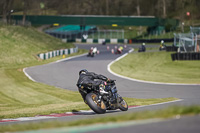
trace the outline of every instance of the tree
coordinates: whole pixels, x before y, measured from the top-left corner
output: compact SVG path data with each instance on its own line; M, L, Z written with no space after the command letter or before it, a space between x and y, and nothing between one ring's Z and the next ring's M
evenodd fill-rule
M141 13L140 12L140 5L139 0L137 0L137 4L136 8L137 12L137 14L139 17Z
M3 23L7 23L5 24L10 23L11 17L10 18L11 14L11 11L13 3L13 0L3 0L2 3L3 1L2 5L3 7L2 20L3 18Z
M23 3L24 7L23 14L22 26L23 25L24 27L26 19L27 11L28 10L30 1L28 0L24 0Z
M163 18L166 18L166 0L162 0L163 6Z

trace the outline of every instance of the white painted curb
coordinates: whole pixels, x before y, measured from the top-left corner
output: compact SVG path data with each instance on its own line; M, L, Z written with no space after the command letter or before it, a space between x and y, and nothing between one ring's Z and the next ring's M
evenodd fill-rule
M26 76L31 80L34 82L36 82L30 75L29 76L27 72L26 74L26 69L28 68L23 68L23 71Z
M129 109L136 108L140 108L144 107L153 106L159 105L172 103L177 102L183 101L183 99L180 99L176 100L167 102L157 103L156 104L144 105L133 107L129 107Z

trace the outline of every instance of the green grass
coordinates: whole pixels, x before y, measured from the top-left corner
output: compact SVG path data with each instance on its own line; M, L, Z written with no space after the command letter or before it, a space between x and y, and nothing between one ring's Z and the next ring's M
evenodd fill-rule
M200 114L200 106L193 106L185 107L179 106L181 107L175 106L164 109L155 111L146 111L131 113L124 114L116 116L117 115L111 116L107 116L90 119L79 120L71 122L64 122L54 121L46 122L34 123L24 124L0 125L0 131L3 132L23 131L31 130L46 129L50 129L57 128L59 131L59 128L64 127L70 127L81 126L90 125L99 124L103 123L104 124L112 122L120 122L137 120L141 120L157 118L173 118L177 116L180 117L180 116L191 115L195 115Z
M26 77L23 72L23 68L31 66L39 65L48 63L62 58L61 56L55 57L48 60L39 60L36 58L36 54L58 49L74 47L74 45L69 43L63 43L58 39L52 37L43 33L38 32L35 28L28 28L16 26L0 26L0 119L5 118L11 118L31 116L46 114L57 113L62 113L74 110L83 110L90 109L84 103L79 93L46 85L41 83L37 83L33 82ZM175 100L175 98L157 99L135 99L127 98L128 104L131 105L145 105L153 103L157 103ZM77 54L81 54L87 51L84 50L80 50ZM72 56L76 54L72 54Z
M36 58L36 54L58 49L74 47L74 45L69 43L62 43L60 40L39 32L33 28L26 28L15 26L1 26L0 29L0 87L0 118L10 118L24 116L34 116L38 114L47 114L55 112L60 112L69 111L73 108L79 109L80 108L88 108L83 103L78 93L62 89L60 89L50 86L30 81L24 74L22 70L25 67L36 65L45 64L62 58L61 56L49 59L50 60L39 60ZM87 51L79 50L79 55Z
M131 98L125 98L127 97L124 98L125 100L128 104L129 105L141 105L139 106L144 105L149 105L154 104L161 103L169 101L174 101L179 99L171 97L167 98L159 98L145 99Z
M200 84L200 61L172 61L170 52L147 52L145 53L132 53L127 56L124 58L111 65L111 70L119 74L136 79L150 81L162 82L171 83L183 83L196 84Z

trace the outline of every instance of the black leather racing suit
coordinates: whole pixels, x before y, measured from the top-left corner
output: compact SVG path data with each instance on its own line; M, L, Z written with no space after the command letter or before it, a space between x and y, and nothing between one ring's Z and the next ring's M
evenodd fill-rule
M79 91L82 96L85 102L85 99L86 95L82 90L83 88L81 87L90 87L94 89L98 89L100 84L103 84L103 81L107 81L108 79L108 78L102 75L99 75L92 72L86 72L86 74L80 74L79 77L77 84L77 86L79 89Z

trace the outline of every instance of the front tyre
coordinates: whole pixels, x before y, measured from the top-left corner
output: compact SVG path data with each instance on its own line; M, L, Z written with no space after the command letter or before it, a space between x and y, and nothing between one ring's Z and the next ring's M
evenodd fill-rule
M102 99L99 103L98 100L98 96L97 95L93 93L90 93L86 95L86 100L88 104L88 105L95 113L102 114L106 112L106 106L104 102L103 101Z
M122 97L121 100L119 103L119 109L122 111L127 111L128 109L128 105L124 99Z

